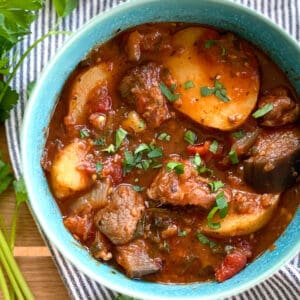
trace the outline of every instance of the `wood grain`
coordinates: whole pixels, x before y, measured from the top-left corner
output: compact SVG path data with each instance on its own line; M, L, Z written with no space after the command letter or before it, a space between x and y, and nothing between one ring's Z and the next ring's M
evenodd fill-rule
M25 278L37 300L50 300L48 299L63 300L70 299L65 287L59 275L48 250L43 241L32 217L27 207L23 205L20 210L20 216L18 221L16 239L16 245L14 253ZM14 194L13 189L11 186L7 191L0 195L0 212L4 217L6 224L10 224L12 218L14 206ZM9 157L8 153L4 127L2 124L0 127L0 149L3 154L3 160L7 162L9 161ZM0 291L0 299L3 299L1 293Z

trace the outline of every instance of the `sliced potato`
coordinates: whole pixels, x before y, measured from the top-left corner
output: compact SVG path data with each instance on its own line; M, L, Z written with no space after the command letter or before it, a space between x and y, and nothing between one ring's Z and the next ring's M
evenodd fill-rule
M126 130L130 132L136 133L140 133L144 131L146 129L146 125L145 122L136 111L130 111L128 114L127 118L122 122L122 127Z
M82 191L90 187L93 182L90 176L86 172L82 171L77 168L80 163L85 157L88 152L89 148L88 144L84 141L76 140L64 148L56 154L50 174L51 185L53 190L54 195L59 199L62 199L68 197L77 192Z
M279 201L280 195L278 194L270 195L272 194L264 194L269 196L269 201L268 206L264 207L259 206L251 213L237 213L235 207L234 201L229 203L229 211L226 217L222 219L218 217L214 217L214 222L220 222L221 227L218 229L213 229L208 226L206 219L203 225L202 230L205 234L216 237L222 237L233 236L246 235L254 232L258 230L268 223L273 213L277 207ZM253 195L249 193L249 198ZM247 195L247 193L244 194Z
M173 45L177 50L174 55L169 57L164 64L170 71L172 76L177 81L177 88L175 92L180 94L180 99L174 103L174 107L191 118L195 121L202 125L222 130L231 130L241 125L247 118L256 105L259 88L259 75L255 57L250 51L237 50L231 39L235 36L222 37L222 39L206 46L205 41L209 41L208 32L212 32L211 29L195 27L190 27L180 31L173 36ZM227 96L231 100L228 102L222 102L216 95L201 96L200 87L214 87L216 77L227 90ZM184 83L192 80L194 87L185 88Z
M82 72L75 77L74 82L70 91L69 98L69 107L68 114L66 118L68 124L74 125L77 124L81 124L85 121L84 119L86 108L86 104L88 100L89 93L95 88L99 87L106 84L110 77L111 67L112 69L112 64L108 63L102 63Z

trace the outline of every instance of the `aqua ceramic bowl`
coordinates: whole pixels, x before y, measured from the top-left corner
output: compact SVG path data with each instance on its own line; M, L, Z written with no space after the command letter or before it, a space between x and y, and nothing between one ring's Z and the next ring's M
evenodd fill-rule
M76 66L95 45L100 44L114 36L119 29L123 30L136 25L147 22L175 21L192 22L211 25L235 32L263 49L287 74L300 95L300 50L299 45L284 32L262 16L246 8L232 2L221 0L139 0L128 2L94 18L86 24L70 38L60 50L44 71L35 88L27 107L23 124L22 139L22 150L23 172L29 195L31 208L42 229L50 240L68 260L83 272L95 280L116 291L139 298L160 300L167 299L217 299L236 294L255 285L268 277L291 259L300 249L300 213L299 209L285 232L276 242L276 248L272 251L267 251L237 275L223 283L199 283L183 285L166 285L127 279L122 273L114 272L112 268L91 258L86 250L73 245L75 241L63 225L60 212L50 192L40 161L45 142L45 129L48 125L58 96L67 78Z

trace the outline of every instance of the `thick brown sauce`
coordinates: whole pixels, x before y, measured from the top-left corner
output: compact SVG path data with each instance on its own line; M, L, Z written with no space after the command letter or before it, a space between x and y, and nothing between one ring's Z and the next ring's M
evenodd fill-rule
M168 249L163 249L157 244L149 240L146 241L150 246L153 257L159 256L163 262L163 267L160 272L144 277L145 280L160 282L168 282L179 283L214 280L214 270L224 257L224 251L213 251L206 245L201 244L195 236L200 220L206 217L207 213L198 208L188 207L186 208L169 208L169 214L180 229L188 232L187 236L183 237L174 236L167 239ZM84 126L92 131L95 138L105 135L107 139L107 145L114 142L112 138L114 132L124 118L124 114L133 109L126 105L120 97L117 87L121 79L128 69L132 68L135 64L128 61L124 48L124 40L128 33L124 32L102 45L93 49L89 56L82 62L78 66L66 83L57 105L49 126L43 164L46 169L50 169L55 154L58 148L62 148L75 137L67 133L64 123L64 119L68 111L68 94L74 78L81 71L102 61L112 61L118 68L118 73L109 84L109 89L113 102L113 109L115 113L115 121L109 131L103 133L95 131L88 122ZM210 138L227 139L228 135L221 132L205 129L174 110L169 107L175 117L164 123L157 130L147 129L146 134L131 136L128 143L125 147L129 150L133 150L141 143L149 143L157 137L159 133L166 132L171 136L170 142L157 141L157 145L163 148L165 158L174 153L179 154L184 158L190 157L185 149L187 145L183 140L185 129L193 130L198 136L200 142ZM269 223L261 230L243 238L251 243L253 250L252 260L271 247L287 226L296 210L299 203L299 189L295 187L283 194L279 207ZM261 80L261 92L277 86L286 86L294 93L293 88L282 71L263 53L258 49L254 48L260 66ZM145 172L134 169L122 181L127 183L135 184L135 178L139 178L138 186L149 187L159 170L150 169ZM139 63L153 61L164 64L164 53L148 52ZM70 213L69 207L75 197L66 201L57 201L64 217ZM172 33L188 25L173 24L156 24L157 28L166 28ZM216 176L226 183L227 179L226 174L215 168L214 160L210 160L208 166L216 171ZM221 249L224 245L231 244L240 238L215 240ZM154 215L166 214L158 208ZM239 173L234 166L230 169L234 174ZM94 151L95 158L99 155L99 151ZM145 28L149 25L143 25L138 28ZM142 192L144 199L146 199L146 193ZM149 216L153 213L150 208ZM250 186L244 189L251 190ZM130 28L129 32L135 30Z

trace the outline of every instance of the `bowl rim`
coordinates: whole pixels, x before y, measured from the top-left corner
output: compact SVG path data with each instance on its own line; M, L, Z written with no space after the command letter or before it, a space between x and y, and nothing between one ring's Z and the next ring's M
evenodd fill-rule
M124 294L139 298L147 299L164 300L177 299L173 294L172 297L158 295L152 296L146 295L142 292L128 289L126 286L121 286L103 278L99 279L84 263L78 260L76 256L69 252L68 248L63 242L56 238L55 232L51 230L44 219L39 214L40 210L37 204L39 200L36 196L34 189L27 174L31 167L30 160L22 159L23 174L29 198L29 204L36 220L38 220L38 224L49 239L65 258L93 280L95 280L109 288ZM30 146L26 140L27 132L31 122L31 116L34 104L38 98L39 87L43 81L51 71L52 67L69 46L93 27L97 23L109 18L115 14L132 7L152 3L159 2L159 0L130 0L119 5L99 15L92 18L77 30L72 35L57 52L44 69L33 91L29 100L26 105L26 109L23 120L21 138L21 158L26 157L27 150ZM216 295L210 295L204 299L210 299L221 298L240 293L254 286L269 277L296 255L300 249L300 238L297 244L288 251L281 255L281 259L269 269L257 275L255 279L251 280L246 283L239 286L235 286ZM262 14L238 3L221 0L209 0L218 4L236 8L261 20L278 32L296 48L300 51L299 43L282 29ZM202 299L200 295L189 296L185 299Z

